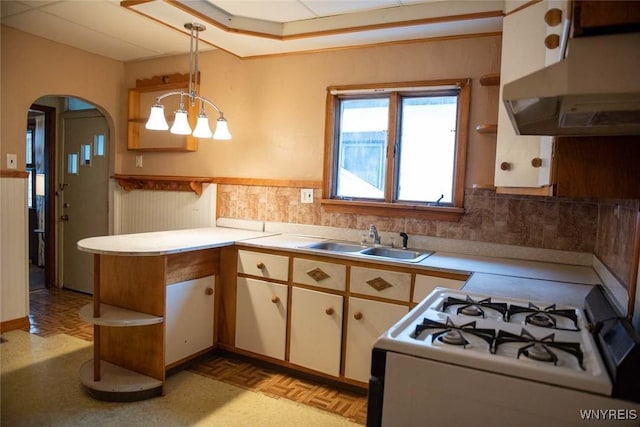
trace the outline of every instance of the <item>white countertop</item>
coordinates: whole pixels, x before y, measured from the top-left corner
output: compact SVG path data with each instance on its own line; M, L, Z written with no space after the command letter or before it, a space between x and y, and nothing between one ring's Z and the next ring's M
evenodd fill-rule
M212 248L232 245L238 241L270 235L263 232L217 227L206 228L188 229L105 236L93 237L80 240L77 244L79 250L98 254L111 255L153 256Z
M219 227L204 228L94 237L78 241L78 248L83 251L101 254L143 256L159 255L226 246L235 244L241 247L291 251L334 258L366 261L384 265L403 265L408 267L434 271L445 271L470 274L470 278L463 289L476 293L529 299L535 301L549 301L581 307L591 285L602 284L602 280L591 266L567 264L485 256L468 255L445 252L437 252L418 263L381 259L310 249L303 246L332 239L300 235L267 233L259 231Z

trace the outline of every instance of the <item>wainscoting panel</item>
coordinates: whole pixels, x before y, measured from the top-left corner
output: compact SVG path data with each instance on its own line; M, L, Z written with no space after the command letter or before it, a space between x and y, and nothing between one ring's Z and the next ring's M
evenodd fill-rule
M28 316L28 234L27 220L28 216L26 195L27 191L27 179L19 177L1 177L0 182L0 244L1 248L0 253L0 281L1 321L3 322Z
M192 192L143 190L134 190L127 192L117 185L115 185L113 201L114 223L114 234L121 234L207 227L215 227L216 184L204 184L202 195L198 196Z

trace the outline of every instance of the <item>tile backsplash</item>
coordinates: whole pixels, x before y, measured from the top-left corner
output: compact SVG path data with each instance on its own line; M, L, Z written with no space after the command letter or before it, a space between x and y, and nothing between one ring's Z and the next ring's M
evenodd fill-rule
M603 261L620 281L627 285L631 266L633 236L636 232L637 200L611 201L549 197L502 195L488 189L467 189L465 193L465 214L459 222L454 222L397 217L345 214L325 211L319 202L320 192L316 191L314 195L315 204L300 204L300 189L291 187L247 186L223 184L218 187L218 217L315 225L367 230L370 224L375 224L379 231L404 232L417 235L523 246L538 248L594 253Z

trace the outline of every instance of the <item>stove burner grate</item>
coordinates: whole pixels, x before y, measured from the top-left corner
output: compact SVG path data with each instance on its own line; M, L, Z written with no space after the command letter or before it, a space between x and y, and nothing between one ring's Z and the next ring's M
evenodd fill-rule
M518 349L517 358L524 354L525 356L535 360L547 362L553 362L556 366L559 358L553 350L559 350L568 353L575 357L581 369L585 370L583 363L583 354L580 348L580 344L575 342L565 342L555 341L555 334L551 334L539 339L534 336L523 328L520 335L517 335L503 330L499 330L493 348L492 353L496 353L500 345L508 343L523 343L524 345Z
M437 339L441 342L454 345L460 345L464 347L469 344L468 340L463 336L467 333L482 339L489 344L490 351L495 338L495 329L479 328L476 327L476 322L474 321L458 326L447 316L445 323L433 320L423 317L423 321L415 326L415 333L411 336L416 340L423 331L431 329L440 329L440 331L436 332L431 335L431 341L433 342Z
M442 311L446 311L448 307L459 305L456 314L463 314L471 316L478 316L485 317L485 309L490 309L498 312L504 316L507 312L507 303L495 303L491 301L491 297L486 298L476 301L467 295L465 300L449 296L443 303Z
M537 326L561 330L566 330L579 331L577 315L574 309L556 309L556 305L554 304L543 309L538 307L534 303L529 303L527 307L520 306L512 304L509 306L505 320L509 321L513 315L522 314L522 313L526 314L525 323ZM559 328L557 325L557 321L556 316L565 318L570 320L574 323L574 328Z

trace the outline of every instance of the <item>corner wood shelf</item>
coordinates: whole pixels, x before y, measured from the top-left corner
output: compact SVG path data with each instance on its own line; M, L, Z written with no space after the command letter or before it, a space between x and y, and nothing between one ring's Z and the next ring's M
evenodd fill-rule
M497 124L480 124L476 126L476 131L481 134L496 134L497 132Z
M499 86L500 82L500 74L498 73L489 73L491 74L487 74L480 76L479 81L480 79L480 84L483 86Z
M130 310L120 307L104 304L100 304L100 317L94 317L93 312L93 303L81 307L79 315L82 320L95 325L115 327L125 327L151 325L163 322L163 317L151 315Z
M191 191L200 196L203 190L203 184L213 182L213 178L205 177L164 176L128 175L116 175L112 176L125 191L138 190L173 191Z
M162 395L163 389L163 381L102 360L96 365L95 358L84 362L79 371L79 377L88 394L100 400L113 401L136 401ZM99 316L94 316L94 304L90 303L80 308L79 315L81 319L96 326L119 327L132 327L158 324L164 321L164 317L151 315L107 304L100 304ZM97 367L98 375L94 374Z
M90 359L83 364L79 371L80 381L90 395L100 400L113 401L133 401L142 400L153 397L162 395L163 381L120 367L100 359L100 372L101 376L100 381L94 381L94 359Z
M479 80L481 85L486 87L491 86L500 86L500 73L491 73L480 76ZM478 124L475 129L480 134L497 134L497 124Z

